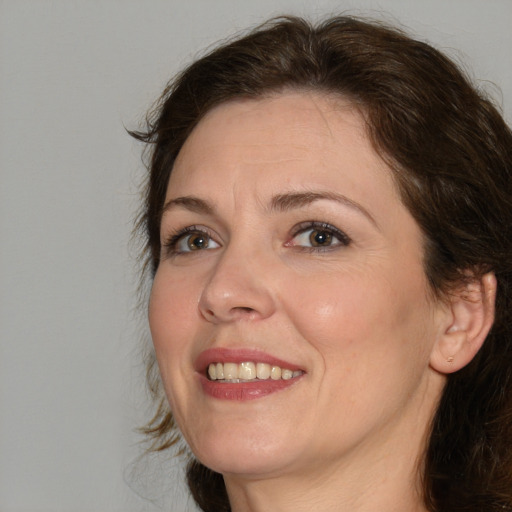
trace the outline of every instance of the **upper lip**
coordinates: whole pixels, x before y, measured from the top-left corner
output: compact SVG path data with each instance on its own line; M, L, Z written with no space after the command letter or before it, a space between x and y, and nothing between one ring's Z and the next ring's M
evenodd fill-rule
M197 372L201 373L205 372L209 365L213 363L223 363L230 362L239 364L245 362L265 363L294 371L299 370L304 370L299 365L283 360L261 351L252 349L236 348L211 348L202 352L195 361L194 367Z

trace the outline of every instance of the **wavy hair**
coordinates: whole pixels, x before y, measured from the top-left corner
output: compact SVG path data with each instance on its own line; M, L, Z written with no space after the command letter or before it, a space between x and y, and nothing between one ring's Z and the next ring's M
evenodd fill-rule
M148 116L146 129L131 134L149 145L150 153L143 209L137 226L144 240L145 268L151 278L158 267L160 255L159 227L169 176L182 145L202 117L215 106L235 98L255 98L286 90L312 90L347 97L366 118L368 135L375 149L391 168L402 199L424 233L424 269L433 293L441 298L470 273L476 277L492 270L498 281L495 323L483 346L471 363L449 377L433 420L422 469L423 495L427 509L433 512L494 512L512 509L512 231L512 133L495 106L450 59L426 43L412 39L399 30L353 17L335 17L315 26L301 18L285 17L270 21L240 38L227 42L190 65L168 85L154 110ZM204 512L230 511L230 506L222 477L192 458L187 473L189 489ZM153 441L152 450L169 449L180 437L163 393L153 355L148 362L148 380L155 399L156 413L144 430Z

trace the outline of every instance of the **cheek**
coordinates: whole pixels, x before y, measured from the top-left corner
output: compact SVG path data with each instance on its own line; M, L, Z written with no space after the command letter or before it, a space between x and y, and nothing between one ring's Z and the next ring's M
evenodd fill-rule
M308 282L295 280L296 286L290 297L303 297L297 301L293 309L294 323L301 335L315 347L325 360L326 367L333 361L342 361L343 366L352 367L354 360L363 361L368 368L392 362L393 358L402 363L415 354L426 344L427 329L429 310L421 274L404 278L385 279L382 273L363 272L348 274L331 274L331 278L317 278Z
M330 424L335 431L342 425L351 432L354 418L362 418L370 425L376 417L388 417L391 411L399 410L420 385L428 364L432 335L428 327L429 309L423 289L416 284L409 284L396 281L392 286L381 276L367 276L363 279L362 274L324 283L328 292L296 290L295 296L308 297L296 303L294 324L303 339L314 349L321 364L313 367L323 369L311 377L318 382L319 393L315 401L319 417L325 418L325 411L329 411ZM333 408L332 403L344 404L339 409Z
M194 287L188 286L181 280L168 276L159 269L154 280L150 297L148 312L150 330L162 378L167 385L168 375L172 375L175 368L184 362L190 343L191 334L190 329L197 315L197 295L194 291Z
M364 285L364 281L345 274L332 272L329 276L317 276L313 278L303 279L297 278L293 280L294 286L289 290L291 299L297 298L290 310L290 316L294 316L294 322L306 339L317 345L324 347L332 346L341 348L341 340L344 346L349 345L358 338L364 337L371 324L370 319L379 315L379 308L376 302L375 287L370 294L368 287Z
M196 283L192 282L185 272L169 272L164 268L160 267L156 273L151 292L149 304L149 321L151 329L166 331L170 334L183 328L186 324L190 322L189 317L196 313L200 292Z
M178 425L185 425L190 403L196 403L190 397L190 384L193 377L191 352L192 342L197 334L197 295L196 288L190 284L190 280L165 272L165 268L160 268L155 276L149 302L148 315L152 339L163 385L174 418Z

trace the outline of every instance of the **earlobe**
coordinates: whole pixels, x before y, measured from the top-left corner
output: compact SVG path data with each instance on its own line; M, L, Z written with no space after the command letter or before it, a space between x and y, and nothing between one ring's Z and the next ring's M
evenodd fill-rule
M431 354L430 364L432 368L441 373L446 374L456 372L468 364L474 357L482 345L493 324L497 283L494 273L490 272L481 277L465 283L453 292L450 299L449 310L450 315L448 324L443 328Z

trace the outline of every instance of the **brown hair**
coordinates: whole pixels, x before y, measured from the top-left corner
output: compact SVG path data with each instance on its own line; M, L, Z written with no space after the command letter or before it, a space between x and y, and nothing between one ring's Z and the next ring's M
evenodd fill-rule
M159 230L161 213L170 172L182 145L198 122L212 107L238 97L254 98L288 89L305 89L337 94L350 99L365 115L372 144L393 170L402 199L424 232L425 242L425 271L434 293L440 298L469 273L478 276L493 270L498 282L495 323L483 347L470 364L449 377L433 421L423 468L424 501L430 511L502 511L512 507L512 339L511 330L512 230L512 133L494 106L480 93L448 58L427 44L412 39L396 29L350 17L333 18L315 27L300 18L286 17L270 21L243 37L229 42L193 63L167 87L155 110L150 114L146 131L132 134L152 146L144 208L139 224L145 238L148 267L154 273L159 264L160 250ZM188 484L195 499L203 511L230 511L223 478L192 459L188 471ZM146 429L155 450L166 449L180 438L159 384L154 360L150 360L148 376L158 410Z

